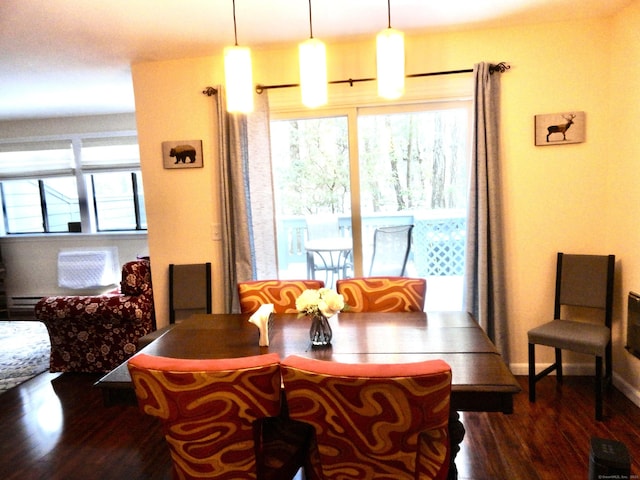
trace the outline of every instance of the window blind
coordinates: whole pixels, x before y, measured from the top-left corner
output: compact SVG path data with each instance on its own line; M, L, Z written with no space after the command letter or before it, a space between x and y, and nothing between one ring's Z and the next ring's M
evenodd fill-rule
M8 143L0 144L0 180L39 176L64 175L74 174L74 161L72 145L70 140L55 141Z
M82 139L81 155L81 159L80 163L84 172L91 172L109 170L136 169L140 167L140 161L139 150L136 136L122 136L120 137L98 138L88 138Z

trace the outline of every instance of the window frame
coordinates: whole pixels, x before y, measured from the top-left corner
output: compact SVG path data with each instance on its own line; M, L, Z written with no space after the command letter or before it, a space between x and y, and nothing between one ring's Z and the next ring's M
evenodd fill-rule
M363 226L360 184L361 178L359 164L358 118L361 116L391 113L409 113L427 110L435 110L462 107L468 110L467 144L471 145L473 129L472 98L464 94L454 98L436 98L388 103L380 102L360 105L356 102L348 102L342 105L336 105L312 109L304 109L287 107L283 108L270 108L270 121L300 120L333 117L345 117L347 121L347 130L349 149L350 199L351 232L353 239L353 268L356 276L364 275ZM468 150L467 167L470 167L470 150Z
M58 145L67 141L72 152L73 164L70 168L63 171L59 169L31 171L16 171L0 174L0 197L2 212L2 229L0 235L8 237L31 235L56 235L70 232L51 231L47 215L47 204L44 190L44 181L48 178L66 176L75 178L80 215L81 231L87 234L118 233L129 234L137 232L147 233L147 222L142 218L145 207L141 204L144 200L144 187L141 194L142 178L136 130L122 130L96 133L95 132L67 135L56 135L0 140L0 149L6 152L15 151L25 151L41 145ZM131 200L132 213L135 219L135 228L100 229L95 192L90 186L94 174L123 172L130 173L132 191ZM42 217L42 231L34 232L10 232L9 228L3 182L13 180L30 180L38 182ZM136 157L122 162L116 159L113 163L84 164L82 156L84 141L87 148L96 144L107 145L136 145ZM13 145L17 146L16 150L11 150Z

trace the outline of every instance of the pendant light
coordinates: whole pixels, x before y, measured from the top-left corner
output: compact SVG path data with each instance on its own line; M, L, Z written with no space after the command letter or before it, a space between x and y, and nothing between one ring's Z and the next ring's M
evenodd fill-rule
M404 35L401 31L391 28L390 4L390 0L388 0L388 27L377 35L376 41L377 51L377 71L378 93L382 98L393 99L398 98L404 94L405 68Z
M299 44L299 56L300 82L302 98L302 103L306 106L312 108L327 104L327 83L326 60L326 48L323 42L313 37L311 5L311 0L309 0L309 10L310 38Z
M224 60L225 80L227 103L227 111L231 113L248 113L253 111L253 87L251 57L251 50L247 47L242 47L238 46L237 37L235 0L233 0L233 16L235 45L224 48Z

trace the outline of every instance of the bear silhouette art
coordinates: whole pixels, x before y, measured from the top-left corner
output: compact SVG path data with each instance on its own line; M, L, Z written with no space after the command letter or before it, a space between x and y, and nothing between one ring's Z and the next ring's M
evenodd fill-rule
M186 163L187 158L191 161L188 163L194 163L196 160L196 151L194 147L190 145L178 145L170 150L170 157L176 157L174 164L182 163Z

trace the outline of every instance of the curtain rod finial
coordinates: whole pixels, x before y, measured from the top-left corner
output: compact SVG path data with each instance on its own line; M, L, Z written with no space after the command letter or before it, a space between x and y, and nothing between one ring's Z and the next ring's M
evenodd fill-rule
M490 66L489 70L491 74L495 72L496 72L504 73L505 72L511 68L511 66L505 62L500 62L500 63L493 65Z
M215 87L208 86L201 92L204 94L210 97L216 94L217 94L217 89L213 88Z

